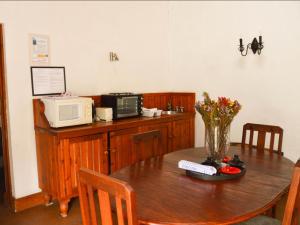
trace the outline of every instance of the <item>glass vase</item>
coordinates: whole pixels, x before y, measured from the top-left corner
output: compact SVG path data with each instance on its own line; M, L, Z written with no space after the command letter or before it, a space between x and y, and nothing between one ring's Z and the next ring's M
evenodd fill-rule
M213 161L217 162L221 162L222 160L225 156L228 151L230 144L230 125L224 126L223 124L223 126L219 124L214 124L212 125L206 125L205 128L205 144L208 155Z

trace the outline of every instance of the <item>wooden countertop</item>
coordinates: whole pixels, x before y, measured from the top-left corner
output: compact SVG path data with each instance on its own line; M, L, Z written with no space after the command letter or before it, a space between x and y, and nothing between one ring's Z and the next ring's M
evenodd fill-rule
M192 112L186 112L184 113L178 113L170 115L162 115L159 117L138 117L122 119L110 122L95 122L91 124L75 126L60 128L54 128L35 126L35 129L43 130L61 138L68 137L73 137L82 136L83 131L85 135L90 135L100 133L117 130L129 128L142 125L155 124L155 123L168 122L174 121L190 117L195 116L195 112L191 113Z

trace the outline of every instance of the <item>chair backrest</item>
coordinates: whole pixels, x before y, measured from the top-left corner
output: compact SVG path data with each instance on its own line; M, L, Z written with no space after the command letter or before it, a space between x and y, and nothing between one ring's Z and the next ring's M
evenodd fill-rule
M282 154L282 148L283 130L282 128L278 126L266 125L260 124L246 123L243 127L242 143L241 144L244 149L247 143L246 142L247 131L250 131L249 143L248 144L249 148L255 147L258 151L262 151L266 149L265 147L266 133L270 133L270 139L269 152L271 153L275 152L279 154ZM278 142L278 144L277 151L274 147L275 134L279 134ZM254 132L258 132L257 139L257 144L253 146L253 140Z
M154 156L162 155L162 151L160 143L161 139L161 132L158 130L150 130L152 131L147 131L145 132L132 135L133 141L133 150L132 154L133 160L134 162L141 161L148 159Z
M78 185L80 204L83 225L112 225L113 221L111 205L111 198L115 200L115 204L116 208L118 225L137 225L136 212L136 204L135 193L129 184L127 183L103 174L98 173L88 169L81 168L78 173ZM99 203L99 210L98 212L95 202L95 198ZM96 199L94 193L95 190L99 196ZM101 223L99 223L99 219L101 217ZM99 212L100 210L100 217L99 217Z
M300 224L300 159L298 159L294 169L292 180L290 187L287 201L284 214L282 225L296 225Z

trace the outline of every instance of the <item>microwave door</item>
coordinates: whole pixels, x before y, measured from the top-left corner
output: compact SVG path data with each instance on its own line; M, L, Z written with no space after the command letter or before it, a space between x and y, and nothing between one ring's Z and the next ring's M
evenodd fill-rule
M70 104L68 105L60 105L59 108L59 121L63 121L74 120L80 119L80 106L77 104Z
M58 106L58 119L57 123L58 127L67 126L77 125L81 123L83 117L82 114L82 106L81 104L73 103L71 104L62 104Z

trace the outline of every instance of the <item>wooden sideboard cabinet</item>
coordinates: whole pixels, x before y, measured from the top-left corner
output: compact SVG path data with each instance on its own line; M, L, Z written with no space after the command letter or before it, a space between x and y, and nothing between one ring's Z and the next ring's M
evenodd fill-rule
M179 99L177 103L185 106L186 112L173 115L162 115L161 117L151 118L139 117L110 122L97 122L92 124L61 128L51 128L44 114L44 106L41 100L35 99L33 101L35 133L36 141L36 149L38 165L39 186L44 194L46 204L50 203L53 199L57 199L59 203L60 211L61 216L66 217L68 210L68 204L71 198L78 196L77 183L77 172L81 167L88 168L101 173L108 174L129 165L153 156L161 155L178 149L194 147L194 128L195 112L193 106L189 107L190 104L195 102L195 93L168 93L153 93L151 94L145 94L146 104L159 104L159 108L165 109L164 104L175 99ZM98 106L102 98L98 96L91 96L95 101Z
M68 206L69 200L73 197L78 195L77 184L77 171L82 167L91 169L98 172L108 174L108 166L107 135L106 133L102 133L85 136L65 138L61 138L57 135L53 135L47 131L40 129L36 129L36 135L37 157L38 163L39 185L45 194L45 203L48 204L54 198L59 200L60 208L60 213L63 217L67 216Z

